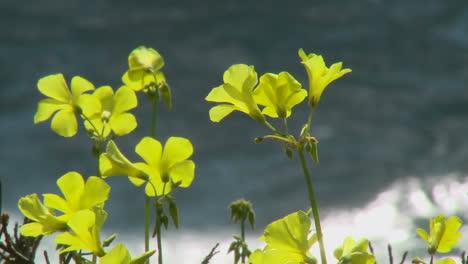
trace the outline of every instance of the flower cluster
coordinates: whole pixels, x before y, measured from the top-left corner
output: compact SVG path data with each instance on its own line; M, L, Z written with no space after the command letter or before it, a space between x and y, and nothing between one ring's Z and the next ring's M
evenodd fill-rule
M223 78L224 84L214 88L212 90L205 99L212 102L225 103L212 107L209 112L210 118L213 122L218 122L235 110L246 113L255 120L261 123L265 123L265 115L274 118L279 118L283 119L288 118L291 114L292 108L303 101L307 96L307 92L297 80L292 75L287 72L282 72L278 74L267 73L258 78L254 67L243 64L231 65L228 70L224 72ZM310 80L309 89L309 103L311 107L315 107L318 102L323 91L331 82L350 72L350 69L341 69L343 63L335 63L328 69L324 62L323 57L315 54L306 55L301 48L299 54L306 69ZM264 107L261 111L259 105Z
M161 55L153 49L141 46L132 51L128 58L129 69L122 76L123 85L115 91L109 86L95 87L90 81L78 76L72 78L70 90L62 74L49 75L40 79L37 85L40 92L49 98L40 101L34 119L35 124L52 118L51 129L63 137L72 137L78 133L78 118L82 119L85 128L93 143L93 151L98 163L98 176L91 176L86 179L77 172L69 172L58 179L57 184L63 196L48 193L43 195L43 202L36 193L19 199L18 206L20 210L31 221L20 228L21 235L34 237L56 234L55 241L61 249L60 254L88 250L93 256L93 264L98 256L101 264L145 264L156 251L147 249L144 254L136 258L131 258L125 246L121 243L108 252L104 248L110 244L114 237L102 243L99 232L108 216L103 207L109 196L111 188L105 181L107 177L117 175L126 175L132 183L138 186L146 183L145 194L150 197L161 196L162 198L155 202L167 201L171 215L177 227L178 220L177 208L172 197L167 195L177 187L189 187L195 176L195 163L189 159L193 152L193 146L189 139L178 137L170 137L164 146L154 137L145 137L136 145L135 149L145 162L132 163L123 155L117 146L114 138L128 134L135 130L138 124L136 117L128 112L138 106L138 91L147 94L153 106L160 100L171 109L171 91L161 70L164 65L164 61ZM157 212L164 221L165 214ZM104 145L107 141L107 147L104 152ZM161 218L155 221L161 223Z

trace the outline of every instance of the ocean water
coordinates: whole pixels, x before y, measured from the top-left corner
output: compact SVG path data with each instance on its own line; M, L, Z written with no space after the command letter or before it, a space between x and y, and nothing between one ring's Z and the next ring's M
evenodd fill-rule
M179 190L174 194L180 209L182 230L168 233L168 257L183 257L175 253L188 246L192 255L186 259L172 259L167 263L195 263L217 242L228 242L235 227L229 221L228 204L239 198L251 199L257 214L257 230L249 239L254 243L267 224L297 210L308 209L306 190L297 158L289 161L275 142L253 143L253 138L267 134L268 130L240 113L234 113L218 124L209 122L208 111L214 104L203 101L210 90L221 84L223 72L234 63L254 65L258 73L288 71L306 86L307 77L297 55L298 48L322 54L328 64L341 61L354 71L328 87L315 114L312 132L319 140L320 164L311 167L318 201L328 231L330 248L342 240L341 232L350 231L357 237L366 236L376 241L384 262L387 243L418 251L421 244L414 244L415 228L439 213L456 214L467 222L468 128L468 3L462 0L430 1L329 1L322 3L299 1L288 6L278 1L248 3L204 1L196 4L188 1L166 2L144 1L101 1L94 3L77 0L64 2L52 0L18 2L6 0L0 4L0 123L2 129L0 143L0 176L3 186L3 210L18 215L16 204L19 198L31 193L57 193L56 180L68 171L77 171L87 176L95 174L90 143L83 132L71 139L62 138L50 131L50 122L33 125L33 117L39 100L43 98L36 88L37 80L46 75L61 72L70 80L75 74L87 78L97 86L108 85L118 89L121 76L126 69L128 52L142 44L157 49L167 61L164 71L173 90L173 112L168 112L162 106L158 118L157 137L164 142L169 136L181 136L191 139L195 149L193 159L197 165L196 178L190 188ZM118 232L126 241L139 241L135 237L142 229L143 193L122 177L109 178L113 190L106 207L110 215L105 232ZM150 107L142 96L136 113L140 125L133 134L116 140L124 153L135 161L134 145L149 133ZM294 111L295 119L289 123L296 134L306 119L307 109L300 105ZM139 242L132 249L138 254Z

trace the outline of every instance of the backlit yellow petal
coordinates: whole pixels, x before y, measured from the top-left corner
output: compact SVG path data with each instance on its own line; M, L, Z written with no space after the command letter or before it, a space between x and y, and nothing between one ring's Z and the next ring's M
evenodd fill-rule
M77 131L78 127L77 126L77 121L73 109L68 108L59 111L55 114L52 120L51 125L52 130L56 132L58 134L65 137L71 137L75 135Z
M40 92L49 97L61 102L65 103L69 103L72 101L72 97L65 80L63 74L56 74L54 75L49 75L40 79L37 84Z
M57 180L57 184L61 191L71 210L78 211L80 207L79 207L84 189L85 184L82 175L76 172L68 172L61 177Z
M81 95L85 92L93 90L95 90L95 86L89 81L79 76L74 76L71 81L71 89L74 101L76 102Z
M99 263L102 264L130 264L131 257L129 253L127 248L121 243L120 243L106 254L104 257L100 258Z
M146 163L153 167L158 167L160 163L162 156L162 147L161 143L153 138L149 137L144 137L137 145L135 149L136 153L142 158L144 159Z
M233 111L235 110L239 110L238 108L232 105L225 104L221 104L213 107L209 110L209 116L211 121L214 122L218 122L225 118L228 115Z
M192 143L188 139L180 137L170 137L167 141L164 147L164 151L162 157L162 161L165 166L170 167L174 164L178 162L182 161L190 157L193 153L193 148Z
M109 86L104 86L100 87L93 92L93 95L97 97L101 103L102 109L103 110L112 111L113 103L113 99L114 93L113 89Z
M91 94L84 94L80 96L79 97L77 101L77 105L81 108L84 115L89 118L93 116L94 115L103 113L102 112L102 110L101 103L97 97Z
M128 87L122 86L123 87L119 88L115 94L114 99L112 113L113 115L117 115L134 108L137 106L137 98L134 91Z
M85 184L80 203L80 209L87 209L99 204L107 200L110 192L111 188L105 181L98 177L92 176L87 179Z
M195 172L195 164L193 161L189 160L185 160L185 161L180 162L173 166L170 171L170 176L173 182L176 183L180 182L180 187L186 187L190 186L194 178Z
M130 113L121 113L123 114L113 115L109 121L109 124L116 135L120 136L125 135L131 132L137 127L137 123L136 119L134 115Z
M66 213L70 212L70 208L68 206L67 202L61 197L55 194L43 194L44 201L44 205L46 206L60 211Z
M66 104L65 106L62 102L55 100L57 99L44 99L39 102L37 111L34 117L34 123L38 123L44 121L48 119L57 111L66 108Z

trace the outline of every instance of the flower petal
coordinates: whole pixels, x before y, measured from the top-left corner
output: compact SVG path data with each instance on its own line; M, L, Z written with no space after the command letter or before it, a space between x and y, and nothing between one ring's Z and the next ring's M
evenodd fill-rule
M71 89L73 97L73 101L76 102L81 95L85 92L88 91L95 90L95 86L89 81L79 76L74 76L71 81Z
M109 124L112 129L116 135L120 136L125 135L131 132L137 127L137 123L136 119L134 115L130 113L123 113L119 114L113 114L109 120Z
M84 189L85 184L82 175L76 172L68 172L61 177L57 180L57 184L61 191L71 210L78 211L80 207L79 207Z
M212 107L209 111L210 120L213 122L218 122L225 118L228 115L235 110L239 110L240 112L240 109L232 105L224 104L223 104L216 106Z
M102 264L130 264L131 258L131 257L127 248L121 243L120 243L106 254L104 257L100 258L99 263Z
M92 176L87 179L82 196L80 203L81 203L80 209L88 209L92 207L101 203L105 202L108 198L111 188L105 181L98 177Z
M112 113L114 115L120 114L124 112L132 109L136 107L137 107L137 98L134 91L126 86L121 86L117 91L114 96L113 106Z
M68 108L66 109L60 110L60 111L56 113L52 120L51 125L52 130L56 132L58 134L65 137L71 137L75 135L78 129L75 114L72 109Z
M142 158L152 167L158 167L161 161L162 153L162 146L160 142L153 138L149 137L144 137L137 145L135 149L135 152Z
M176 183L180 182L180 187L189 187L192 182L194 178L195 170L195 164L193 161L189 160L185 160L174 165L170 171L169 173L171 178L174 183Z
M60 211L64 213L68 213L70 212L70 208L68 206L67 202L61 197L55 194L43 194L44 201L44 205L50 208L52 208Z
M93 92L93 95L97 97L101 103L102 109L103 110L112 111L113 101L114 92L112 88L109 86L103 86L101 87L100 87Z
M49 75L40 79L37 84L39 91L45 95L58 101L65 103L70 103L72 97L63 75L64 74L57 74L53 75Z
M79 97L77 101L77 105L81 108L84 115L89 118L90 117L97 114L101 114L102 112L102 108L101 103L97 97L91 94L84 94L80 96Z
M52 114L53 114L57 111L65 108L67 106L62 102L58 101L55 99L44 99L39 102L37 111L34 117L34 123L36 124L40 122L44 121L50 118Z
M170 137L165 144L164 149L162 156L162 160L163 164L169 168L174 164L178 162L182 161L190 157L193 153L193 148L192 143L188 139L180 137Z

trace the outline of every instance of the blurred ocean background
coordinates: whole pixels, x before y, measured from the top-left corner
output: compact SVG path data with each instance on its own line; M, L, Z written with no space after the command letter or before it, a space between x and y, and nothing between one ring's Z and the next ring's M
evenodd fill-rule
M127 56L132 49L144 45L158 50L167 61L163 70L173 91L173 112L160 108L156 137L163 142L171 135L190 138L195 147L196 177L191 187L174 192L180 211L181 229L171 227L164 237L166 263L199 263L217 242L221 242L220 253L213 258L212 263L232 263L233 256L225 254L233 234L239 234L238 226L230 223L228 205L236 199L244 198L253 202L257 215L257 229L249 234L248 242L254 247L264 246L257 239L267 224L295 211L308 209L307 195L298 159L289 161L278 142L253 143L254 138L270 132L242 113L233 113L220 123L214 124L208 119L208 110L215 105L204 100L209 91L222 83L222 74L233 63L253 64L259 73L288 71L307 87L308 79L297 55L298 48L323 55L328 65L339 60L354 71L328 86L315 113L312 132L319 140L320 164L312 166L312 175L322 216L327 249L330 255L347 235L371 238L380 263L388 263L386 245L392 242L396 262L405 250L411 250L406 263L416 256L426 257L424 241L415 233L417 227L428 228L428 219L438 214L457 215L468 222L468 0L439 0L409 1L403 0L305 1L167 1L2 0L0 4L0 164L3 189L3 210L21 220L16 204L20 197L33 193L59 193L55 181L68 171L77 171L87 176L95 174L95 164L91 154L91 145L82 126L78 136L69 139L60 137L50 130L50 120L34 126L33 118L39 100L44 98L35 87L38 79L49 74L64 73L68 80L78 74L98 86L109 85L116 89L121 85L120 78L127 68ZM118 242L126 242L135 257L142 253L144 195L142 189L134 187L125 177L113 177L108 180L112 187L111 196L106 205L109 216L104 228L104 234L119 233ZM134 133L116 140L123 152L133 160L138 160L133 148L141 138L149 134L150 108L144 97L140 97L140 106L135 112L140 124ZM296 134L306 121L307 109L302 105L294 109L291 127ZM465 234L458 248L468 250L468 227L461 229ZM52 256L52 243L43 243ZM43 261L39 252L38 263Z

